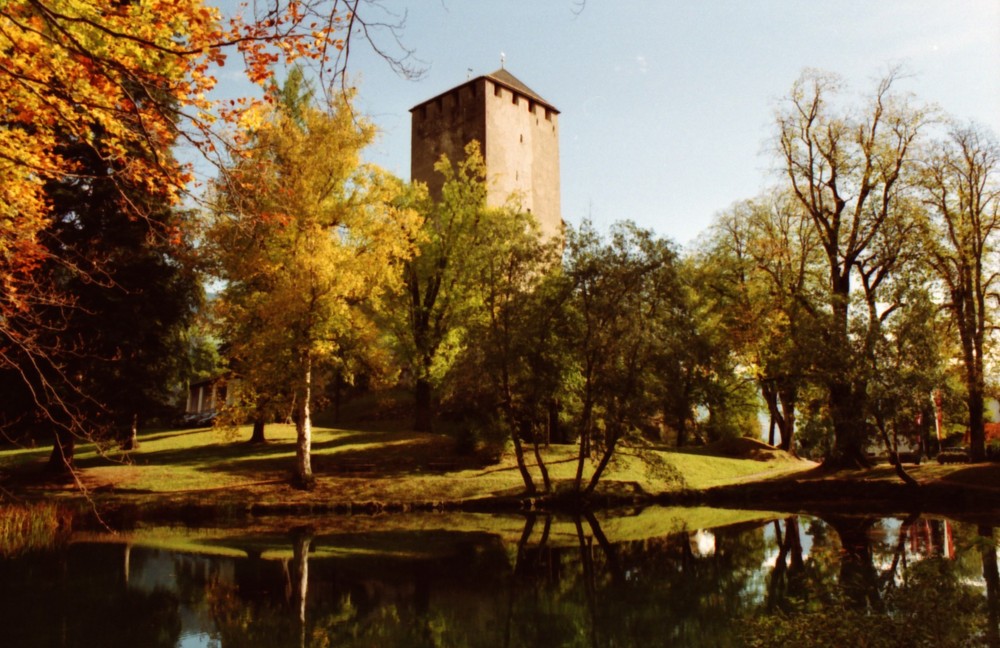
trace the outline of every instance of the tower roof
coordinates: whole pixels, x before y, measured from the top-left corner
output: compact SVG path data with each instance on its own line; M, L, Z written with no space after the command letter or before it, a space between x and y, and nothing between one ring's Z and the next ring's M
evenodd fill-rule
M445 95L459 88L475 83L481 79L487 79L537 103L557 114L561 112L550 103L544 99L503 67L494 72L474 78L422 102L409 109L412 111Z

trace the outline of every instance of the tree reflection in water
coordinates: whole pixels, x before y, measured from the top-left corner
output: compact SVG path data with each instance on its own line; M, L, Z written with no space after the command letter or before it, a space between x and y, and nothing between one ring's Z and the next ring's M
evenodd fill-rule
M807 646L1000 646L1000 586L994 525L972 526L913 516L903 520L841 515L823 520L793 516L766 522L613 542L595 515L563 520L539 513L527 516L508 548L499 535L485 533L379 531L351 534L296 527L283 534L227 539L214 555L158 550L136 544L84 543L0 561L0 622L6 627L3 646L193 646L247 647L408 646L526 647L531 646L767 646L783 644Z

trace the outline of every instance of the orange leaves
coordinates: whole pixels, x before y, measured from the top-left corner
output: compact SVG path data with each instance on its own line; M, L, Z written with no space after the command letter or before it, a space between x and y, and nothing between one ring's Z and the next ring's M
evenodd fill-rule
M216 84L216 70L227 62L227 52L237 51L247 79L267 89L276 67L304 58L322 61L345 46L340 36L350 21L332 13L340 4L309 0L278 0L251 4L267 12L254 16L250 5L244 4L243 14L223 23L220 11L203 0L135 0L110 3L103 0L0 0L0 289L14 295L13 278L31 268L37 234L46 226L49 208L42 192L44 184L76 173L57 151L65 142L89 142L98 146L110 172L127 184L147 187L166 202L177 202L192 179L190 171L176 162L170 151L181 131L203 153L211 156L222 139L217 120L222 119L222 127L253 127L270 98L233 101L221 107L210 96ZM226 144L240 146L247 142L238 138Z

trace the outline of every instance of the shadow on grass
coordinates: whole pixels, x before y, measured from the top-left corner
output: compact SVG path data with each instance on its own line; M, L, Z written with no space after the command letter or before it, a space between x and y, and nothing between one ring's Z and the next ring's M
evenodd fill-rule
M955 470L949 474L941 478L943 481L987 488L1000 488L1000 464L992 463L984 463L980 464L973 464Z
M312 448L312 466L317 475L340 476L387 477L418 472L445 472L482 466L476 458L460 455L456 450L454 440L448 437L410 433L349 431L320 431L316 434ZM130 454L131 461L137 466L188 466L204 472L266 478L277 473L287 474L294 465L295 442L291 439L257 444L239 441L148 451L141 449ZM98 467L116 463L113 458L88 457L77 462L79 468ZM169 435L189 434L185 431Z

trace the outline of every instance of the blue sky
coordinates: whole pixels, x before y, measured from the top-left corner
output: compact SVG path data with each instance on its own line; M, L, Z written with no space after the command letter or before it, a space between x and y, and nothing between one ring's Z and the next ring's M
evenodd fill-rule
M627 218L685 245L706 229L714 214L736 201L753 196L777 180L769 151L774 107L806 66L843 75L850 91L862 95L892 65L901 63L909 74L898 87L962 120L975 120L1000 135L1000 0L842 0L820 4L806 0L588 0L582 7L572 0L384 0L384 7L407 14L402 40L424 64L425 74L417 81L402 79L369 51L355 48L350 61L362 109L380 127L381 135L366 157L402 177L409 178L410 107L464 81L468 76L489 73L500 66L500 52L506 54L506 68L560 110L563 219L575 224L588 216L601 227Z

